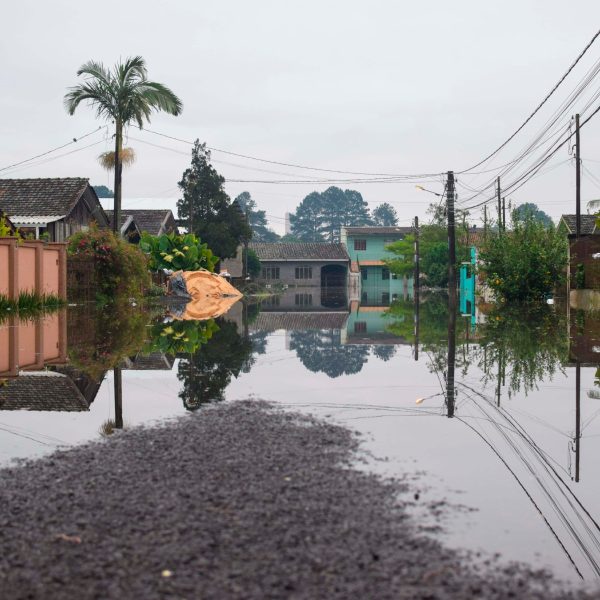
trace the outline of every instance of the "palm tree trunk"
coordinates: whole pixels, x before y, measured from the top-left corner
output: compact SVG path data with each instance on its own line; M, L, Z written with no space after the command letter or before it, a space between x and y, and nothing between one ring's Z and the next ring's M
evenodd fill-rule
M118 235L120 231L121 199L121 186L122 164L121 160L122 140L122 122L118 120L116 121L115 144L115 160L114 171L115 175L114 192L114 209L113 232Z

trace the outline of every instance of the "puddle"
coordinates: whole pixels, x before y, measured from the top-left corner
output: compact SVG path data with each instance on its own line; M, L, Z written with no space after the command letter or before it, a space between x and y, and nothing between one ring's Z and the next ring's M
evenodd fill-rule
M560 578L595 580L600 574L600 506L597 501L600 491L600 316L570 309L559 303L528 314L482 306L465 316L457 315L454 335L449 332L447 299L434 296L422 297L417 316L411 299L393 302L376 294L376 301L350 302L344 293L316 289L292 290L256 305L237 303L223 317L201 321L168 319L163 305L149 309L121 307L98 313L92 306L77 306L24 323L12 318L0 324L0 462L7 465L12 459L39 456L56 449L109 435L115 428L149 424L198 411L207 403L255 396L340 422L364 434L365 448L380 460L370 461L369 467L387 475L415 477L420 496L415 501L415 513L427 521L432 502L442 501L465 508L447 511L441 522L447 543L548 567Z

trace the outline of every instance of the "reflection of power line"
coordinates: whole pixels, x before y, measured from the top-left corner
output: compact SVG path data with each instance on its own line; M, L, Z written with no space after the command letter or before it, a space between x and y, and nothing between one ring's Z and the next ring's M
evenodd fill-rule
M492 424L500 435L536 481L561 522L596 574L600 576L600 567L595 557L600 550L600 542L597 535L593 530L600 531L600 527L588 511L582 504L556 470L549 462L547 456L517 421L503 410L498 408L486 397L475 390L471 390L478 396L490 407L494 409L502 417L514 426L519 437L533 453L540 462L543 469L557 487L560 494L558 498L542 479L540 474L511 437L492 418ZM576 525L569 517L558 501L561 496L575 516L595 547L595 552L589 549L583 537L576 529ZM466 394L483 413L489 416L486 410L470 394ZM581 512L591 521L592 527L587 523ZM562 541L560 546L564 548Z

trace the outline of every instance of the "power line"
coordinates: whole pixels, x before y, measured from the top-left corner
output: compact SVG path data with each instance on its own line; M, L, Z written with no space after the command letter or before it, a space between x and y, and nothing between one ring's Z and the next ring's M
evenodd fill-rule
M539 111L564 81L574 68L580 61L595 41L600 35L600 31L599 29L561 78L527 118L510 137L491 153L482 160L471 167L462 171L458 171L457 174L465 173L481 165L491 158L507 145L531 120Z
M73 138L72 141L37 155L32 157L7 166L2 168L0 168L0 172L8 170L34 160L45 156L62 149L100 131L103 127L101 126L83 135L78 138Z

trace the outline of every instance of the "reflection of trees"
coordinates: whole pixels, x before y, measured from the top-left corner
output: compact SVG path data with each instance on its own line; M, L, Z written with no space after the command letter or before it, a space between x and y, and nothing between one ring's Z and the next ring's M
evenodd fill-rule
M373 355L385 362L389 361L396 353L396 347L392 345L373 345L372 348Z
M179 395L188 410L196 410L203 404L224 400L224 392L231 380L232 376L237 378L241 372L249 370L253 360L252 355L253 346L251 340L243 337L239 334L235 323L218 318L217 322L219 328L208 342L188 357L180 360L178 366L178 379L184 383Z
M509 395L522 390L526 393L536 387L538 381L551 377L562 368L561 363L568 361L569 344L565 316L544 305L538 305L531 307L501 307L488 314L486 323L478 327L479 347L479 367L483 370L486 381L497 378L498 365L501 365L502 378L507 380Z
M336 330L321 330L319 331L297 331L291 332L290 348L295 351L302 364L311 372L322 372L333 378L346 374L352 374L360 372L368 357L370 347L354 345L342 346L340 339L340 332Z

